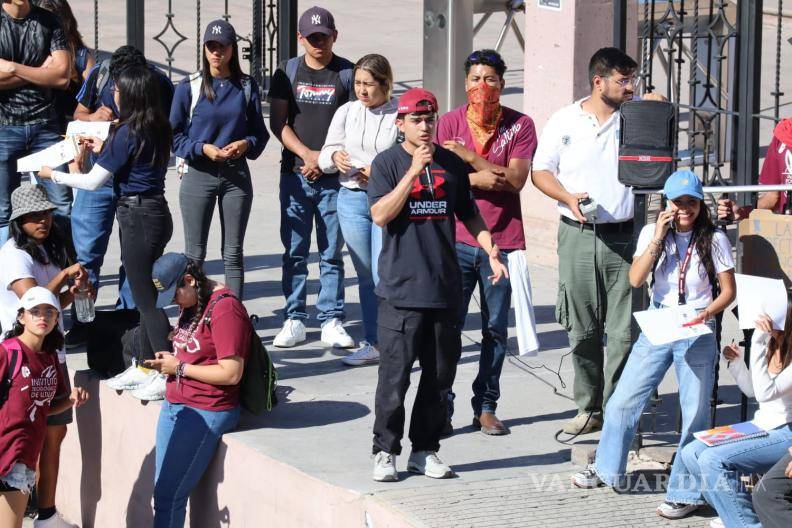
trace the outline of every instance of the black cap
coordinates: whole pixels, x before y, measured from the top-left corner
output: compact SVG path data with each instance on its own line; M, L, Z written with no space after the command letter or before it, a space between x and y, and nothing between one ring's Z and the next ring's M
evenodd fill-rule
M333 35L336 29L333 15L327 10L317 6L313 6L304 12L300 17L298 24L298 31L302 37L307 37L315 33L320 33L326 35Z
M204 36L203 43L214 41L224 45L232 44L236 42L236 34L232 25L227 21L223 19L219 19L208 23Z

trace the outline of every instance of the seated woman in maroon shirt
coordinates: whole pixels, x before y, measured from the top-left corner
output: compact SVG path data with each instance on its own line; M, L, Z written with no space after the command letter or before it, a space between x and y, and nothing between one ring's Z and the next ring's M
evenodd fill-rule
M199 265L193 262L186 263L186 269L175 290L175 302L182 310L172 336L174 353L157 353L157 359L147 361L146 365L168 375L165 400L162 406L156 434L156 462L154 498L154 527L183 526L188 498L211 461L223 434L236 428L240 412L239 386L253 331L247 312L239 299L225 286L207 278Z
M29 493L36 480L36 467L44 443L47 415L60 413L74 406L81 406L89 395L81 388L73 388L68 398L54 399L68 390L58 365L57 351L63 346L63 335L57 327L60 305L54 294L45 288L36 286L29 289L22 296L16 321L0 346L0 447L0 527L21 527Z

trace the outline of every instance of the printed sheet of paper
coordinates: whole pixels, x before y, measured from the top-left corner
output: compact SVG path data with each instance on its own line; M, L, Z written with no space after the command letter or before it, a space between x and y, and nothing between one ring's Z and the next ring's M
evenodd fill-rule
M68 136L93 136L98 138L103 141L108 137L111 122L107 121L99 121L93 122L76 120L69 123L67 127L66 134Z
M66 139L34 154L21 158L17 162L17 172L38 172L44 166L48 166L54 168L73 160L78 152L75 138L71 137L67 137Z
M761 314L767 314L773 321L774 329L783 330L787 311L787 298L786 289L783 281L779 279L771 279L749 275L735 274L737 290L737 300L739 316L739 329L755 329L755 322Z
M682 326L697 316L695 308L691 304L643 311L633 314L643 333L653 345L662 345L683 339L687 339L712 333L709 327L704 324L698 324L688 327Z

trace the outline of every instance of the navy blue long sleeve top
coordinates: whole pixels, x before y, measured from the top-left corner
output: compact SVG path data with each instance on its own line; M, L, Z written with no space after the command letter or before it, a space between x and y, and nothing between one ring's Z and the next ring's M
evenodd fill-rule
M228 79L213 78L214 101L208 101L201 92L191 120L189 114L191 103L191 90L189 78L185 78L176 88L171 108L170 119L173 130L173 153L189 162L204 157L203 146L208 143L221 148L235 141L246 139L250 145L244 157L252 160L259 157L270 137L263 120L259 90L255 81L251 78L251 95L249 103L246 102L242 83Z

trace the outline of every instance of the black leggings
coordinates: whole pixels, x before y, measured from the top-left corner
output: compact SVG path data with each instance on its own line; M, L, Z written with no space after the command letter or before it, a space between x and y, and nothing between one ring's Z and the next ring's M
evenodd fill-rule
M165 197L161 196L132 198L122 197L119 202L116 214L121 236L121 259L126 272L133 299L140 313L140 327L146 339L141 340L142 348L139 360L153 359L155 352L172 350L168 337L171 327L164 311L156 306L158 293L152 278L153 264L163 253L166 246L172 235L173 227L172 219Z

